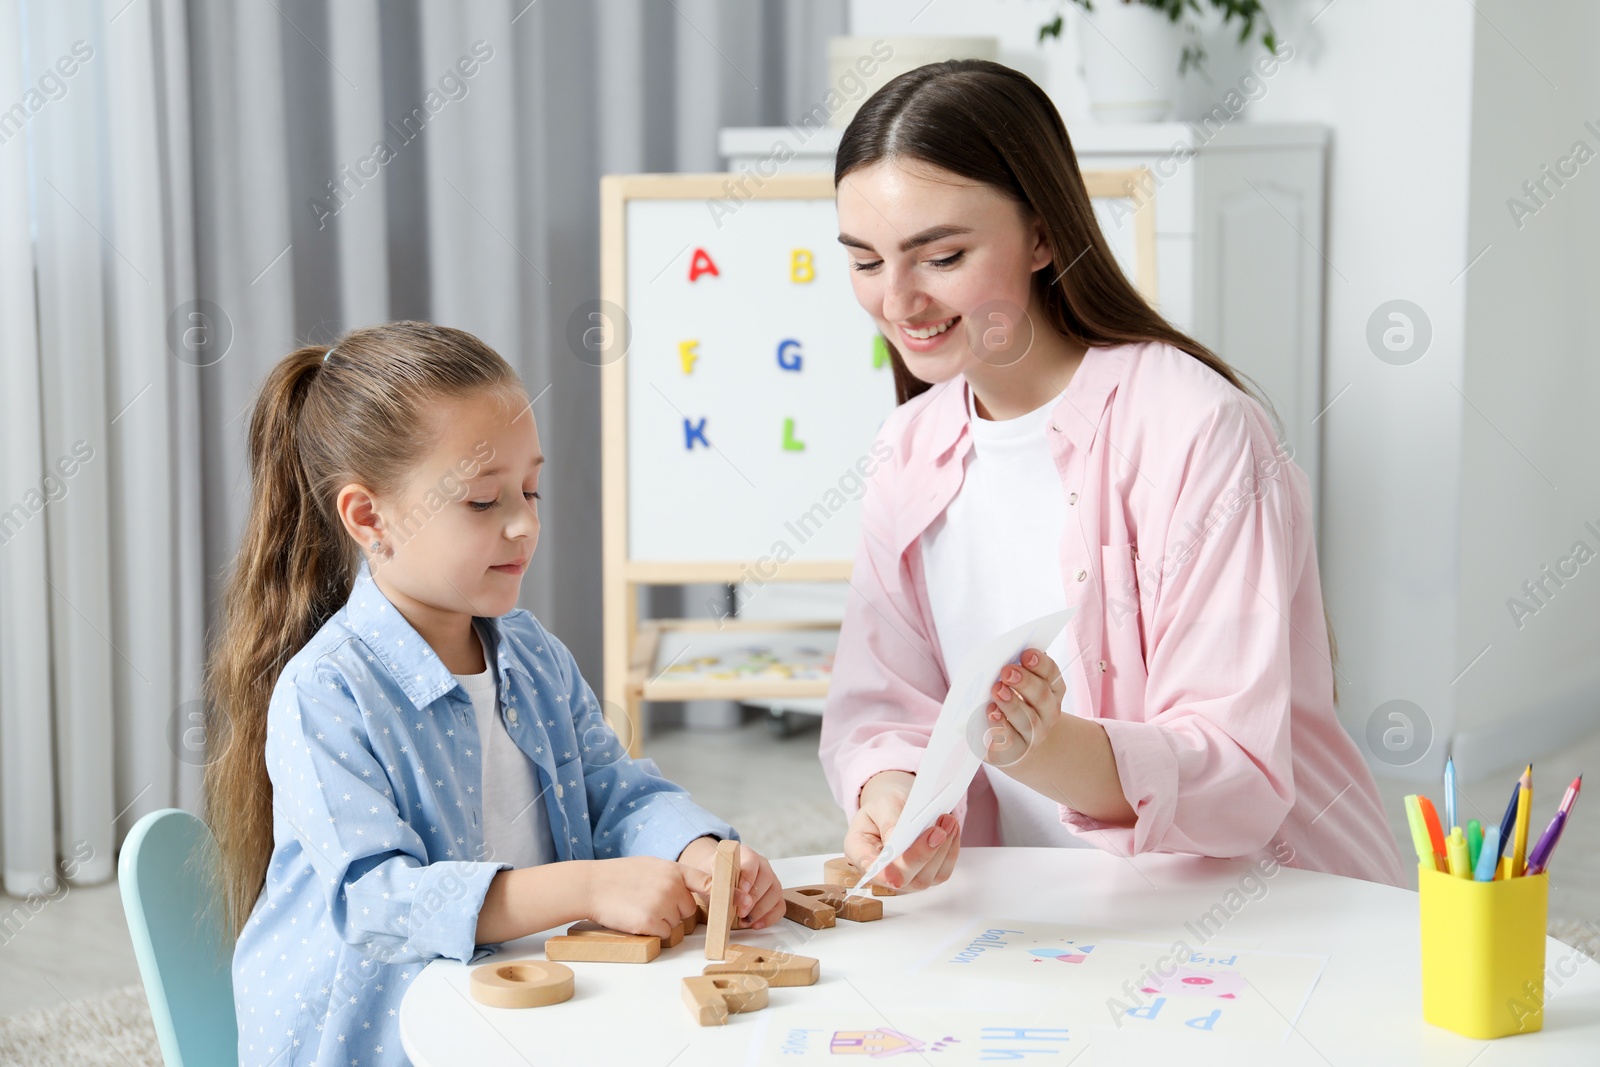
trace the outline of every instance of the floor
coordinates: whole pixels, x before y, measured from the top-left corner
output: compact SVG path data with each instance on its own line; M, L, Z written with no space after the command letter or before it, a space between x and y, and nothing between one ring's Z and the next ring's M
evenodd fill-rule
M842 834L843 820L829 793L816 758L817 733L815 725L781 737L771 721L758 720L728 731L675 730L650 738L645 749L666 776L686 786L702 805L735 823L753 846L773 855L798 855L833 850ZM0 927L0 1017L102 993L139 980L115 883L74 889L30 915L24 902L0 895L0 920L12 914L10 925ZM1600 798L1578 802L1595 817L1575 817L1551 869L1550 917L1582 920L1600 934ZM1590 789L1600 789L1600 734L1594 735L1536 762L1536 823L1541 829L1561 788L1586 766L1592 772ZM1461 785L1462 815L1493 823L1502 813L1513 780L1509 776ZM1380 789L1396 835L1410 852L1401 798L1416 786L1380 780Z

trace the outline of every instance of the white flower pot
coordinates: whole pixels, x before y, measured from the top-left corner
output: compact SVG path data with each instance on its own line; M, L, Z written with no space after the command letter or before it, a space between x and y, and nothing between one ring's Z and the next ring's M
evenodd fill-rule
M927 64L952 59L973 58L997 61L1000 41L997 37L908 35L877 38L856 36L830 38L828 45L829 71L827 107L830 114L829 125L841 129L847 126L863 102L886 83L901 74Z
M1079 10L1078 37L1081 63L1092 114L1097 121L1110 123L1163 121L1173 112L1181 51L1180 28L1159 11L1138 3L1125 3L1120 0L1097 0L1091 13Z

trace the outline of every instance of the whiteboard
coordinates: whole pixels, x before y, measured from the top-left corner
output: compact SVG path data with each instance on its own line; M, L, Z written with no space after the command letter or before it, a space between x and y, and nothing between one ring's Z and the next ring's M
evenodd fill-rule
M832 197L751 198L715 216L703 191L682 197L628 199L624 207L625 308L631 336L625 357L627 559L658 562L849 561L855 554L863 472L883 462L870 446L894 404L893 368L874 352L877 326L854 299ZM795 250L810 252L811 280L795 281ZM687 369L682 343L693 342Z

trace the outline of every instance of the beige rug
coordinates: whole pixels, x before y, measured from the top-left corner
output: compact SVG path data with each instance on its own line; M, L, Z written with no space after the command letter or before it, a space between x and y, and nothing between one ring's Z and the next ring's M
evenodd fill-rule
M78 1067L82 1065L107 1065L111 1067L162 1067L161 1055L142 985L132 984L100 996L0 1019L0 1064L33 1067Z

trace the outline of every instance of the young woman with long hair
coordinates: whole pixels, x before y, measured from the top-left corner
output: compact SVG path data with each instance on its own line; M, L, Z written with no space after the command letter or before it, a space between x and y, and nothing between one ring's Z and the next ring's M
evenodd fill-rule
M965 797L879 876L890 887L922 889L948 878L962 843L1097 847L1123 855L1159 851L1226 857L1262 855L1292 865L1401 885L1400 859L1367 765L1335 715L1334 645L1321 598L1307 478L1280 444L1265 406L1223 359L1164 320L1125 278L1098 224L1063 121L1044 91L1018 71L984 60L931 63L893 79L866 101L843 133L834 168L839 225L855 295L889 342L899 403L878 434L894 455L875 472L862 503L862 532L821 732L820 759L849 821L846 855L865 868L877 855L899 816L956 666L983 641L1049 612L1076 609L1060 639L1003 669L990 690L984 763Z

